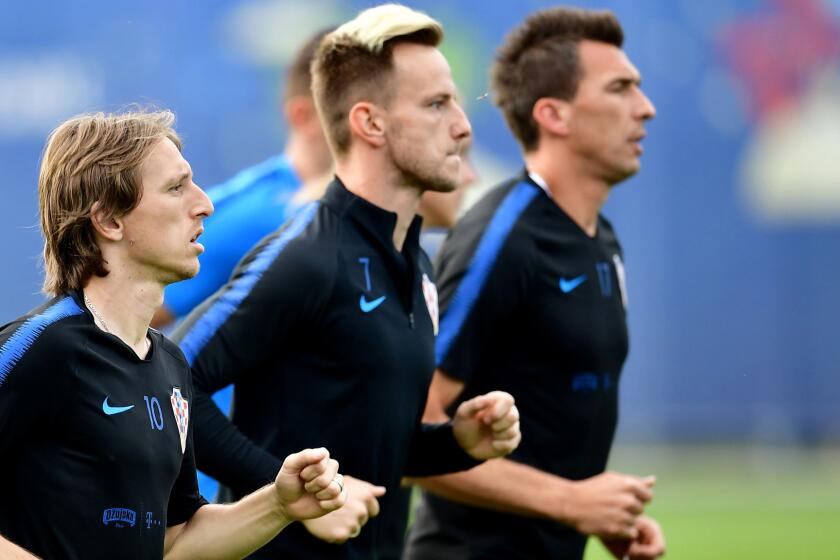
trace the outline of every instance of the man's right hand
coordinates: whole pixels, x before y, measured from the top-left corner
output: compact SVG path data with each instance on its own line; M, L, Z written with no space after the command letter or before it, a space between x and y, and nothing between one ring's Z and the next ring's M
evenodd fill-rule
M283 516L288 522L319 517L338 509L346 502L346 491L342 486L342 476L338 472L338 462L329 457L329 452L324 448L306 449L286 457L276 477L274 485L277 502L277 513Z
M359 535L361 529L370 517L375 517L379 512L379 504L377 499L386 493L385 487L373 485L365 481L345 475L343 481L347 496L346 502L341 508L322 517L303 521L304 526L311 534L320 539L330 543L340 544Z
M645 504L651 501L653 497L652 489L655 483L655 476L649 476L644 478L613 472L607 472L584 480L572 482L568 498L563 505L563 520L581 533L608 539L636 539L638 535L636 520L643 513Z

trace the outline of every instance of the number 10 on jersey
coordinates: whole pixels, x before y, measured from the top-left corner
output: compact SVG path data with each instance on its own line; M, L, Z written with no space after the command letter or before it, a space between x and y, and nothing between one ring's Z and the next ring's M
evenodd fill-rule
M144 395L144 399L149 417L151 429L156 430L163 430L163 416L161 407L157 398Z

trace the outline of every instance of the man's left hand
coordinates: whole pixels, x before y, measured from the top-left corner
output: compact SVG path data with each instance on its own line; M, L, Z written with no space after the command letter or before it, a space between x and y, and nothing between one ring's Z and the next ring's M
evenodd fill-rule
M453 420L453 429L457 442L467 453L476 459L482 460L503 457L517 448L521 439L518 409L511 394L501 391L494 391L460 403Z
M619 560L654 560L665 554L666 543L660 526L654 519L644 516L638 516L635 525L639 535L633 540L602 540L605 547Z

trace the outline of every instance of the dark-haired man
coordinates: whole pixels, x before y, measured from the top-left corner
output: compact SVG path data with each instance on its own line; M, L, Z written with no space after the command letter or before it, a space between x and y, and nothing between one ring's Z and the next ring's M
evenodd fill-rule
M421 418L434 363L434 336L437 329L437 303L430 262L419 246L420 219L415 216L422 193L428 190L451 191L460 183L460 150L472 130L458 102L448 63L436 47L442 38L442 26L426 15L391 3L367 10L325 37L313 61L313 94L334 156L337 176L321 200L303 209L277 233L265 239L246 256L225 288L203 304L181 326L175 335L193 367L197 393L197 446L200 464L239 495L263 484L287 448L316 439L329 446L347 474L390 490L398 488L402 474L429 475L469 468L480 460L507 454L519 443L518 413L509 394L494 391L461 404L451 424L423 425ZM383 548L403 532L384 529L375 518L361 528L373 512L362 512L354 529L333 539L345 544L328 544L300 529L285 533L264 551L273 558L384 558ZM216 410L205 395L235 382L233 425ZM394 507L390 492L378 500L383 512ZM311 420L312 411L329 411L331 418Z
M621 248L609 222L599 213L613 186L638 172L646 121L654 116L655 108L640 89L640 74L622 51L623 31L612 13L555 7L533 14L506 39L494 63L492 80L496 101L524 151L525 171L492 191L463 217L441 249L439 268L443 315L437 343L437 368L423 419L442 422L459 402L494 386L514 394L521 409L524 439L510 460L496 459L467 472L419 480L427 490L410 535L406 557L412 560L582 558L587 535L598 535L618 557L649 560L664 553L664 541L657 523L641 514L652 497L653 479L604 471L616 426L619 377L628 349L625 310L626 300Z

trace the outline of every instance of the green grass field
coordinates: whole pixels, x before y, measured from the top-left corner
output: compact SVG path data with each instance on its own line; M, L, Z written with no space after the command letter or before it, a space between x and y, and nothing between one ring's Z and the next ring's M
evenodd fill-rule
M610 469L642 475L657 474L656 497L648 512L663 525L668 545L667 558L678 560L840 560L840 449L755 448L733 447L672 447L650 448L617 447L613 454ZM591 540L585 560L604 560L612 558L597 541Z

